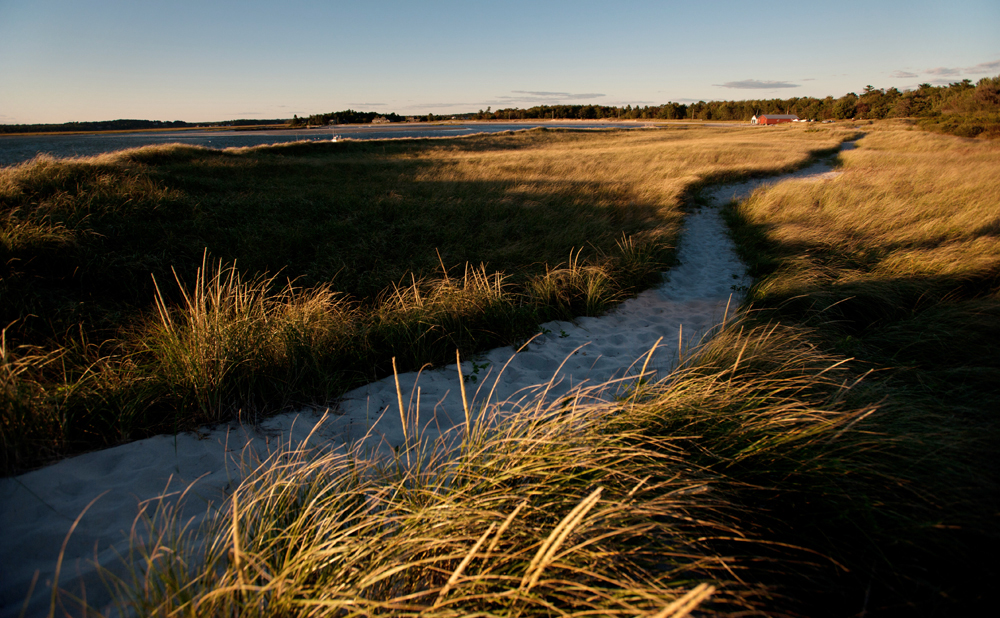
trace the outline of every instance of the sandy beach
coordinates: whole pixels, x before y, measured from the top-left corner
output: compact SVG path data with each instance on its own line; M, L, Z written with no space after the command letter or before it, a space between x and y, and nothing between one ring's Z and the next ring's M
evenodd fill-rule
M309 410L272 417L255 427L235 425L206 428L198 432L159 436L67 459L19 476L0 480L0 616L39 615L47 614L61 548L66 546L57 585L71 594L79 594L83 585L88 603L101 608L110 602L94 563L113 569L127 549L127 535L142 504L168 492L189 488L185 501L185 516L204 518L207 504L220 504L228 488L238 481L239 456L247 446L266 449L307 439L333 445L364 443L374 451L392 449L405 441L393 377L348 392L328 410ZM734 197L745 196L757 186L791 177L825 179L836 174L823 162L785 176L714 188L709 194L713 205L687 215L678 250L679 264L664 275L664 283L625 302L604 316L543 324L541 334L519 351L505 346L462 361L466 390L474 410L489 401L515 400L548 388L547 398L556 398L582 383L596 385L638 374L645 359L654 380L666 376L683 353L741 303L740 291L751 284L729 238L717 208ZM430 440L466 421L459 376L455 364L398 376L404 400L413 410L419 406L421 435ZM25 606L28 590L37 576L33 594ZM313 431L323 412L328 412L323 425ZM607 397L616 395L616 384L609 385Z

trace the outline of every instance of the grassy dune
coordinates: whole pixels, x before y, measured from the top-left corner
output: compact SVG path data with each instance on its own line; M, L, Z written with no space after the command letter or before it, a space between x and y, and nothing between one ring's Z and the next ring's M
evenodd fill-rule
M893 379L925 381L921 389L950 409L962 401L978 408L985 398L998 405L996 386L1000 381L994 347L1000 333L998 294L1000 274L1000 146L908 131L875 131L859 142L859 148L841 154L843 175L831 183L790 182L754 196L735 213L745 258L761 280L754 289L756 306L807 323L821 323L832 344L843 353L877 360L879 364L901 367Z
M521 414L470 430L458 455L414 438L396 462L369 461L359 453L306 453L289 448L265 461L246 460L246 478L206 529L207 547L183 530L167 502L143 517L151 542L135 541L132 574L115 581L122 604L147 615L470 615L687 615L803 615L814 616L983 615L991 608L997 544L997 316L997 145L876 127L842 158L842 175L826 182L789 182L757 193L728 212L739 244L757 274L750 310L693 353L669 382L624 385L616 402L598 402L583 390L571 401L526 403Z
M850 372L804 344L802 334L786 328L741 329L736 325L690 361L673 382L624 389L617 403L598 402L589 390L576 390L573 401L530 401L500 422L488 411L465 437L460 452L414 438L395 461L371 461L359 452L306 452L291 447L244 463L246 476L220 514L199 531L184 529L170 503L152 504L137 525L131 573L112 580L122 604L144 615L431 615L557 615L684 616L693 608L725 615L779 611L790 604L773 585L795 568L839 572L843 567L833 558L770 538L761 510L748 511L747 496L774 492L773 486L750 485L745 470L753 470L757 481L782 479L787 489L808 487L816 500L842 500L839 476L851 468L840 461L842 451L864 451L875 442L849 429L871 412L852 405L852 388L840 382Z
M413 437L396 461L371 461L359 452L302 452L290 447L262 461L246 457L244 480L199 533L185 528L168 501L150 505L137 524L130 573L109 579L122 605L150 616L556 615L682 616L687 614L827 616L982 615L991 607L998 537L998 379L1000 160L995 143L923 133L888 123L871 125L856 149L840 155L842 175L827 181L782 183L728 210L735 237L756 278L749 310L691 355L669 382L622 384L619 398L608 404L581 390L573 400L527 402L521 414L472 427L457 453ZM445 306L511 323L525 306L533 319L574 306L557 285L573 278L525 252L500 275L490 268L452 269L446 279L436 261L477 260L471 248L442 246L397 271L414 273L410 285L390 278L388 292L356 272L354 291L337 287L341 277L290 287L267 269L243 271L244 257L210 247L224 262L213 267L192 244L183 296L159 270L160 293L135 306L135 318L89 372L119 376L123 365L181 368L155 396L194 409L223 409L184 384L189 367L205 369L203 350L231 336L229 351L247 343L279 360L309 340L328 350L398 316ZM673 131L630 134L543 133L423 143L349 144L381 166L394 157L413 159L415 172L393 189L403 201L427 181L445 193L472 179L483 189L490 176L510 179L481 194L484 210L512 203L537 211L515 191L541 191L543 175L566 174L553 204L581 195L581 212L630 214L585 244L575 275L622 281L651 244L671 242L684 201L705 180L795 165L809 148L825 147L837 136L784 127L750 132ZM53 390L85 387L42 378L73 349L17 346L4 345L5 404L30 416L52 403ZM289 158L300 168L343 153L300 145L241 153L186 152L193 160ZM72 220L40 217L32 222L39 242L82 244ZM144 175L158 169L178 151L142 151ZM261 393L271 378L258 369L240 378ZM225 208L224 195L205 192L193 201ZM163 175L152 186L162 192L181 191ZM29 218L10 208L6 230ZM734 150L760 157L741 164ZM552 260L571 261L565 245ZM625 229L634 242L614 244Z
M811 153L836 147L844 132L671 129L648 131L535 131L457 139L293 144L222 152L183 146L148 147L86 159L58 160L44 157L0 171L0 319L3 323L3 470L10 472L67 453L240 416L246 418L309 402L322 403L351 387L388 373L393 356L404 370L453 359L455 347L465 352L524 340L542 320L598 312L653 282L669 260L684 207L704 182L776 172L802 164Z
M868 403L879 408L864 429L879 439L878 456L860 470L884 475L884 480L844 494L845 508L816 517L812 507L805 525L791 511L785 516L791 539L856 564L854 572L825 582L833 590L865 589L870 609L932 615L972 615L990 606L988 591L996 574L997 515L1000 511L1000 428L995 411L1000 410L1000 241L1000 146L994 143L917 132L891 124L874 126L855 148L840 155L842 176L827 182L789 182L758 193L730 213L741 250L758 280L751 292L754 310L751 320L809 329L811 344L845 359L854 373L865 376Z

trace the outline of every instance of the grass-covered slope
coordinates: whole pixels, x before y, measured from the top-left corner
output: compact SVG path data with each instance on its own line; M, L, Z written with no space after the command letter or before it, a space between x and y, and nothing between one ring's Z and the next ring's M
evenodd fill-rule
M825 183L790 182L752 197L737 213L744 257L761 280L755 288L755 306L775 308L777 315L821 323L837 350L895 368L892 379L906 381L949 410L966 401L976 409L990 401L1000 408L1000 358L995 354L1000 332L1000 148L994 144L908 131L873 132L859 142L859 148L841 154L843 176Z
M951 464L946 455L921 451L936 430L919 412L899 428L896 409L883 407L884 388L876 376L859 371L847 357L819 348L823 328L733 322L664 383L619 384L619 398L593 397L599 385L553 401L523 401L517 412L496 420L488 411L468 434L460 427L461 450L452 443L428 444L413 434L392 460L372 460L362 450L325 452L285 449L245 462L245 477L201 530L185 529L169 499L140 520L124 575L112 578L120 604L142 615L349 616L371 615L682 616L697 606L696 615L841 616L976 615L993 574L977 560L989 555L989 521L967 503L976 491L928 482L927 467Z
M467 433L460 451L420 443L412 433L394 461L367 459L364 452L279 452L262 462L248 459L244 478L198 534L187 535L168 499L136 528L130 571L114 583L122 606L149 616L577 615L655 616L714 615L826 616L986 615L993 606L998 505L997 277L998 155L995 143L875 126L855 149L842 154L841 176L820 182L793 181L763 190L729 212L737 241L758 279L751 293L752 309L687 357L683 367L663 383L620 384L617 399L597 401L590 390L568 399L526 402L521 413L482 423ZM152 319L146 326L162 337L211 315L222 299L263 298L260 311L254 302L231 303L293 332L317 306L337 305L326 287L262 295L266 281L241 279L226 269L204 281L184 312L167 299L160 307L173 321ZM489 272L437 283L443 294L452 288L494 289ZM811 134L785 127L758 133L765 139L808 138ZM31 366L24 356L9 356L5 371ZM400 305L411 311L418 303L413 293Z
M456 347L466 352L516 341L533 333L540 320L602 311L614 301L652 283L670 258L685 201L702 182L780 171L800 164L813 152L834 147L844 135L835 131L760 131L749 129L720 131L676 129L623 132L534 131L457 139L293 144L223 152L182 146L151 147L79 160L40 159L0 171L0 316L5 329L3 352L3 469L12 470L63 453L228 418L271 412L293 404L327 401L347 388L386 373L394 356L403 370L452 359Z
M880 409L864 427L880 444L867 470L886 474L885 481L845 491L842 508L826 511L804 495L794 510L781 511L791 539L854 562L854 572L827 581L832 599L845 599L843 590L865 590L869 612L971 616L991 605L989 589L996 575L997 515L1000 511L1000 354L1000 147L995 143L875 126L856 148L840 154L842 175L826 182L789 182L759 192L731 212L738 244L758 280L751 293L755 321L809 329L809 341L819 349L845 358L855 374L866 374L865 402ZM844 475L845 490L858 477Z

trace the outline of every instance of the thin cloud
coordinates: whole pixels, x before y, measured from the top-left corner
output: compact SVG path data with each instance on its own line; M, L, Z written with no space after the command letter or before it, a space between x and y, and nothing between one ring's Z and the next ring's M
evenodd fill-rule
M992 73L1000 71L1000 60L985 62L969 67L962 68L946 67L936 67L922 71L926 74L942 77L956 77L963 73L970 74L979 74Z
M964 69L965 73L975 74L992 73L1000 71L1000 59L995 61L982 63Z
M570 101L586 101L607 96L605 93L577 93L542 91L530 91L517 90L511 91L513 95L501 95L492 103L503 105L508 105L513 103L530 104L558 104Z
M948 76L956 76L961 74L962 70L958 68L935 67L937 68L928 69L924 71L925 74L941 76L943 77Z
M734 89L771 89L794 88L799 87L799 85L786 82L776 81L761 81L750 79L747 80L728 82L721 84L713 84L717 86Z
M537 97L568 99L572 100L596 98L607 96L602 93L577 93L559 92L537 91L526 91L516 90L512 93L522 95L527 95Z
M918 74L900 70L897 70L890 74L890 78L899 79L910 79L918 77Z
M409 108L418 107L422 109L433 108L446 108L461 107L468 108L477 104L462 102L430 102L428 103L414 103L409 105Z
M512 93L519 94L525 94L535 96L549 97L570 96L569 93L561 92L537 91L528 91L516 90Z

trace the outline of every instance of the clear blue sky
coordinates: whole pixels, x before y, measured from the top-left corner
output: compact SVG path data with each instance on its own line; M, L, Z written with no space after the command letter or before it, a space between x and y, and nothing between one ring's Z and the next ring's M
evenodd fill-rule
M437 1L241 0L0 0L0 123L48 123L125 118L201 121L241 118L285 118L346 109L440 114L543 104L647 105L674 101L839 96L866 86L912 88L923 82L939 84L1000 74L1000 0L912 1L846 0L816 3L653 1Z

